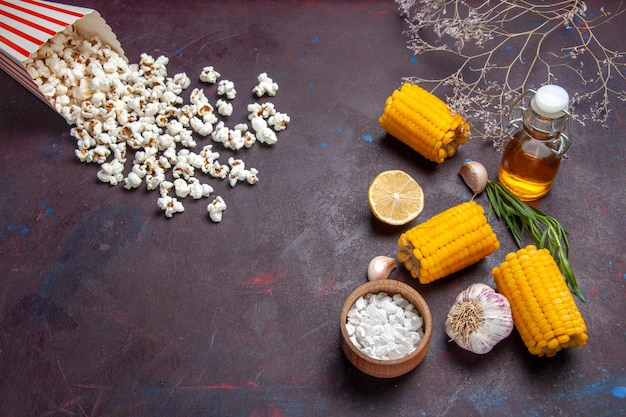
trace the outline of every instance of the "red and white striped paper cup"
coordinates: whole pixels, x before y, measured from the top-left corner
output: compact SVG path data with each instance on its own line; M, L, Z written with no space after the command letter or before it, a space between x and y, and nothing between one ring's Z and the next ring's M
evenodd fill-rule
M112 30L98 12L92 9L39 0L0 0L0 67L11 76L46 103L50 105L26 70L24 63L28 58L34 56L39 49L51 38L69 26L74 24L79 34L88 39L97 34L103 43L107 44L119 54L124 57L123 49Z

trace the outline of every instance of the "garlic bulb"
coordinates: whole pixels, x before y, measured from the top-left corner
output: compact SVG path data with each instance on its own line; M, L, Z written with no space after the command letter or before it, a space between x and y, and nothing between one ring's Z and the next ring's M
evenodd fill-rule
M369 281L387 279L391 272L396 266L396 260L393 258L385 256L376 256L371 260L369 264L367 273Z
M468 187L473 191L475 196L481 193L485 189L488 178L488 174L486 168L480 163L476 161L471 161L463 164L460 168L458 173L462 178Z
M512 331L514 325L509 302L505 296L496 292L489 286L480 283L476 283L471 285L457 296L455 302L450 309L445 324L445 330L448 336L462 348L478 354L485 354L492 350L493 346L508 336Z

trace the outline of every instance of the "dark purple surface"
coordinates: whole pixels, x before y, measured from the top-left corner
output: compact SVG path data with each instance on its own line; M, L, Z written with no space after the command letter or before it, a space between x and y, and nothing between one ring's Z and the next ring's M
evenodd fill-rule
M581 127L552 191L538 206L558 218L570 233L572 262L589 304L578 303L589 329L589 344L546 359L529 355L516 331L486 356L473 355L448 342L442 325L456 294L475 281L493 285L490 272L515 245L502 223L492 220L502 249L478 264L429 286L420 285L400 268L391 277L411 284L425 297L433 314L434 336L426 360L414 371L397 379L379 380L365 376L348 363L339 347L339 314L344 298L366 279L367 262L376 255L394 255L400 230L382 227L372 219L366 200L367 185L381 170L399 168L411 173L424 187L426 204L419 222L472 196L456 173L465 158L483 161L494 178L500 156L489 144L476 137L443 165L435 166L384 134L377 121L386 97L401 83L401 77L438 69L436 62L412 61L403 32L405 25L392 1L189 2L141 1L128 2L80 1L80 5L97 9L115 31L131 63L143 52L170 57L169 74L186 71L197 87L200 69L211 64L239 88L234 117L244 118L245 105L254 98L245 93L265 71L281 86L272 102L293 119L274 147L255 146L240 155L249 165L259 167L260 182L253 186L209 182L229 205L220 224L209 222L205 201L185 201L186 212L166 220L156 205L157 193L106 186L96 179L97 166L81 164L74 156L74 142L64 121L6 74L0 73L0 367L0 416L357 416L474 416L497 415L538 416L617 416L626 413L626 338L624 314L626 274L624 206L625 106L615 101L609 128ZM623 16L610 27L624 33ZM477 198L486 207L486 196Z

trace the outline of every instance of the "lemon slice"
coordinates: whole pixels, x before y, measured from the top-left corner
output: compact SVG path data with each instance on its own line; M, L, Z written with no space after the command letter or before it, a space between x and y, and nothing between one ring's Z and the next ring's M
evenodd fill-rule
M403 171L399 170L384 171L377 175L371 183L368 190L368 202L371 210L375 217L386 224L393 225L403 225L413 220L422 212L424 204L424 196L422 188L410 175Z

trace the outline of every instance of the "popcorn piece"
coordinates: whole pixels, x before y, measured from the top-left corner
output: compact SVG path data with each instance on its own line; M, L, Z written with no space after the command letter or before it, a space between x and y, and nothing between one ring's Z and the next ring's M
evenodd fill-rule
M182 160L178 160L176 164L173 169L173 174L174 178L182 178L187 180L194 175L194 167L190 165L187 161Z
M242 135L242 139L246 148L250 148L256 141L256 137L255 134L249 131L247 131Z
M275 96L279 88L278 84L274 82L270 77L268 77L267 73L261 73L257 78L259 84L255 87L254 87L252 91L257 97L261 97L266 94L270 96Z
M286 114L277 112L275 114L269 117L268 121L268 125L272 126L275 131L281 131L285 129L287 125L290 121L290 117Z
M223 144L226 148L234 150L240 150L244 145L244 143L241 132L240 130L230 130L229 128L228 133L227 141Z
M100 181L108 183L112 185L116 185L122 181L124 177L123 172L124 167L122 163L118 160L114 159L113 161L109 163L107 162L102 164L99 172L98 170L97 176Z
M216 103L217 110L220 115L227 117L232 115L233 111L233 106L231 103L224 101L226 100L219 99Z
M252 185L258 182L258 170L252 168L249 170L245 168L245 163L240 159L235 159L231 157L227 160L230 167L230 171L228 175L230 187L234 187L239 181L245 181Z
M179 134L175 136L175 140L180 143L181 143L181 145L187 148L192 148L196 147L197 144L193 137L192 131L188 129L183 129Z
M155 170L155 172L151 174L147 174L145 178L146 185L148 190L156 190L165 179L165 175L162 171L156 172Z
M251 120L252 127L255 131L256 140L260 142L265 144L272 145L277 142L277 138L276 134L272 129L268 127L267 121L263 118L259 116L254 116Z
M134 165L132 170L127 176L124 180L125 185L123 186L128 190L132 189L137 188L141 185L143 181L143 177L145 176L145 170L142 170L140 165Z
M176 213L183 212L184 208L183 204L176 199L170 196L163 196L165 197L160 197L157 201L158 206L165 212L166 217L170 218Z
M164 180L158 186L161 197L165 197L171 192L174 187L174 185L171 181Z
M183 179L179 178L178 178L174 180L174 188L176 196L180 198L184 198L188 196L190 192L190 188L188 183Z
M110 156L111 152L107 146L103 145L97 145L96 147L90 150L90 161L97 162L95 163L101 164L105 163L107 158Z
M256 184L258 181L258 170L254 168L251 168L248 172L245 179L251 185Z
M210 185L201 183L197 178L192 178L189 179L188 187L189 185L189 195L195 199L199 199L210 196L214 190Z
M166 81L166 86L167 90L179 95L183 92L182 91L190 86L191 82L190 78L184 72L174 75L174 77Z
M189 97L189 101L192 105L196 105L203 103L208 103L208 100L203 90L199 88L194 88L191 92Z
M216 83L218 78L221 76L212 66L208 66L203 68L201 72L199 77L200 81L207 83Z
M212 221L215 222L221 222L222 218L222 214L227 208L226 204L221 196L217 196L207 207L207 210Z
M276 143L277 141L277 136L275 132L270 128L268 127L259 132L256 133L256 137L259 142L264 143L268 145L272 145Z
M218 152L214 152L212 149L212 145L205 145L200 153L200 156L204 157L206 160L210 160L212 162L220 157L220 155Z
M229 172L229 167L226 165L221 165L218 161L214 161L211 165L208 166L208 173L212 176L216 178L225 179Z
M223 96L224 95L229 99L233 100L236 96L236 92L233 81L228 80L222 80L218 82L217 94Z
M206 123L198 118L199 117L193 117L190 121L190 125L193 130L200 135L204 137L208 136L209 135L213 132L213 124L211 123Z
M126 156L126 143L122 142L118 143L111 143L109 146L113 154L114 159L118 161L123 165L126 161L127 157ZM104 133L103 135L100 137L104 137Z
M248 118L250 121L255 117L261 117L267 119L276 113L275 106L270 102L266 102L261 104L257 103L248 104L247 109L249 113Z

